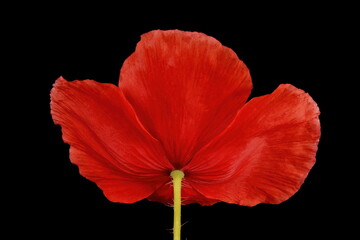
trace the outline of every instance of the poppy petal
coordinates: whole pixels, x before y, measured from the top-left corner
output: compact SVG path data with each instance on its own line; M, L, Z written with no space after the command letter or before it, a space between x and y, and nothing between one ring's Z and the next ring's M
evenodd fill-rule
M259 203L268 203L277 204L286 200L298 190L304 181L315 162L315 158L320 134L319 110L316 104L309 95L291 85L281 85L271 94L252 99L242 108L227 129L197 153L195 157L184 170L194 188L205 196L210 198L232 203L249 206L253 206Z
M166 181L169 181L169 172L173 167L167 159L159 142L150 135L139 122L135 113L131 106L127 101L119 88L111 84L98 83L91 80L69 82L60 77L56 82L51 92L51 112L54 122L62 126L63 140L70 145L70 160L78 166L81 175L96 183L110 200L116 202L130 203L140 200L149 196Z
M181 195L182 197L182 205L185 205L193 203L197 203L206 206L212 205L220 201L215 199L210 199L204 196L194 189L189 183L185 177L182 183ZM168 182L158 189L150 196L146 199L153 201L160 202L166 205L173 205L173 197L174 199L173 190L173 186L171 182Z
M232 50L224 46L215 39L204 34L195 32L187 32L176 30L163 31L157 30L143 35L134 52L125 62L121 70L119 85L128 100L134 108L140 120L149 132L162 143L168 158L177 169L181 169L193 156L198 150L226 128L246 101L252 89L252 84L249 71L245 65Z

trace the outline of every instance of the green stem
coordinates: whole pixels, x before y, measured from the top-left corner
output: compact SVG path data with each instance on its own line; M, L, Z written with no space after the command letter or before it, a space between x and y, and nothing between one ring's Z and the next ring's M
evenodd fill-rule
M184 173L180 170L173 170L170 175L172 178L174 193L174 220L173 233L174 237L173 240L181 240L181 190L181 184L182 180L184 177Z

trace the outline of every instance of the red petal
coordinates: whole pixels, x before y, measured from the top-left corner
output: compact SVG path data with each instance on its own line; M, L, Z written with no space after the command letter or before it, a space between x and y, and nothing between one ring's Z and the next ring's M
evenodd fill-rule
M108 84L103 84L90 80L68 82L60 77L56 82L51 92L51 112L55 123L62 125L63 138L66 143L70 144L70 160L78 166L81 174L90 180L94 181L111 201L129 203L137 201L147 197L165 182L169 180L169 171L173 168L167 160L160 144L141 126L132 108L123 95L120 89L114 85Z
M184 170L191 181L192 186L206 197L232 203L251 206L261 203L272 203L276 204L286 200L299 189L315 162L315 157L320 134L319 111L317 105L308 94L290 85L281 85L271 94L253 99L241 109L234 120L224 132L201 150Z
M136 50L125 62L121 70L119 85L126 97L134 108L140 120L149 132L162 143L169 159L178 170L187 163L199 149L222 131L233 119L238 109L244 104L250 93L252 86L249 71L243 62L239 60L235 53L230 49L221 45L216 39L201 33L171 30L169 31L153 31L143 35L141 40L138 44Z
M181 191L182 199L182 205L185 205L193 203L197 203L206 206L212 205L220 201L215 199L210 199L204 196L197 191L191 186L187 180L186 175L184 179L182 182L182 187ZM149 197L148 196L148 200L160 202L166 205L173 205L173 187L171 182L168 182L161 187L153 194Z

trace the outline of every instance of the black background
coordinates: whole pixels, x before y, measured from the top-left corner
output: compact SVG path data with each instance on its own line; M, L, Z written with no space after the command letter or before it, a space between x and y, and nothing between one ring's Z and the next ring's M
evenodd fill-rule
M292 239L296 237L346 235L351 230L342 207L352 201L344 199L347 193L339 179L343 174L340 159L345 164L344 154L339 150L341 130L338 126L342 109L343 85L345 58L338 57L346 47L347 42L338 40L346 38L347 22L339 20L333 9L329 12L322 7L306 8L296 13L297 7L291 8L281 14L268 12L264 15L258 12L245 17L246 8L238 8L228 13L232 6L213 12L205 17L196 15L203 10L185 10L175 15L172 11L147 12L141 13L132 8L120 7L112 11L82 7L64 6L59 5L27 14L19 26L14 49L20 49L21 57L16 57L24 66L22 71L28 75L17 82L29 97L22 102L22 111L29 109L25 123L28 133L20 134L24 147L18 153L26 152L26 159L21 160L25 178L15 191L18 195L16 209L22 210L13 214L11 222L31 235L52 238L56 236L74 238L97 237L101 239L171 239L172 209L159 203L144 200L133 204L122 204L109 202L96 185L79 175L77 167L71 164L68 157L68 146L62 141L60 127L53 124L49 106L49 94L53 83L61 75L67 80L90 79L100 82L117 84L120 68L125 59L133 52L141 34L156 29L176 29L202 32L216 38L224 45L233 49L249 68L253 79L254 88L250 98L270 93L281 83L290 83L308 92L319 105L321 112L322 135L317 156L317 162L299 192L287 201L278 205L261 204L252 208L222 203L207 207L193 204L182 207L184 225L182 231L183 239L254 239L263 238Z

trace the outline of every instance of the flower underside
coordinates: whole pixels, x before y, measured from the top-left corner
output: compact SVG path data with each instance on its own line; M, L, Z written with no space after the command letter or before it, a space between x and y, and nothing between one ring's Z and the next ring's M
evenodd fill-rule
M123 64L118 85L99 83L92 80L68 81L61 77L56 82L51 92L51 112L54 122L62 126L63 140L70 145L70 160L79 167L80 174L94 182L101 188L108 199L115 202L132 203L145 198L167 204L173 204L174 192L170 172L180 170L185 174L181 186L182 204L197 203L208 206L220 201L248 206L264 203L278 204L288 199L299 189L314 164L320 134L319 111L317 105L307 93L289 84L282 84L270 94L247 100L251 92L252 84L249 70L231 49L225 47L215 39L200 33L175 30L164 31L156 30L143 35L134 52Z

